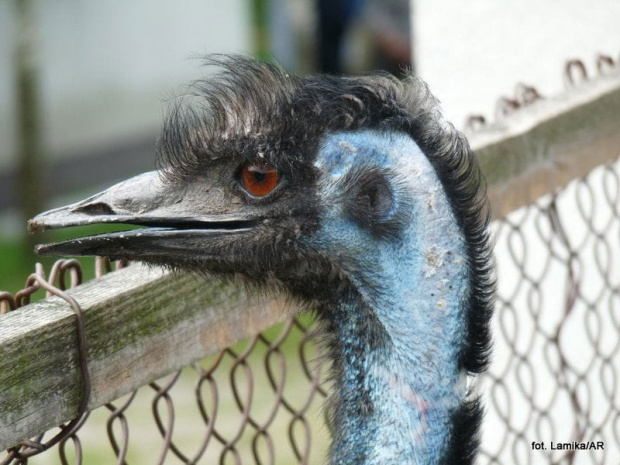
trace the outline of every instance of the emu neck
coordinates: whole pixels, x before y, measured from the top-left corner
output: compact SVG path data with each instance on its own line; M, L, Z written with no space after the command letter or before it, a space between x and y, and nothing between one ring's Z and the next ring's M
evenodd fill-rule
M453 415L466 400L466 375L458 365L467 335L466 311L471 288L465 240L440 183L427 158L409 138L397 134L386 137L369 132L354 135L348 134L335 135L324 144L324 158L317 166L325 172L324 205L338 205L337 184L342 173L366 156L372 163L392 170L408 183L406 191L396 191L397 203L408 206L411 215L406 227L397 237L386 239L372 237L350 222L344 210L335 207L326 212L322 228L330 241L315 245L328 248L338 258L337 266L350 284L320 311L329 328L335 381L331 418L334 438L330 458L332 465L359 464L436 464L449 455L453 428Z
M466 307L469 285L465 263L465 252L456 227L448 217L431 227L413 226L411 234L416 236L416 241L405 240L374 253L370 248L361 254L363 258L348 276L352 284L351 289L343 292L332 307L321 312L328 323L333 340L331 347L335 380L332 418L334 438L331 454L331 465L360 464L367 465L392 464L430 465L442 463L452 445L453 417L466 400L467 378L459 366L459 357L466 340ZM384 283L377 287L369 283Z
M414 300L398 305L388 301L383 308L373 309L359 298L351 296L331 308L330 324L334 341L331 348L335 374L335 391L332 407L332 428L334 435L331 453L331 464L436 464L447 454L451 436L452 416L465 399L465 377L458 371L456 350L449 346L456 342L449 336L460 332L459 323L431 326L419 331L414 316L438 310ZM386 317L390 314L394 315L393 326L386 327ZM412 318L399 320L404 313L412 314Z

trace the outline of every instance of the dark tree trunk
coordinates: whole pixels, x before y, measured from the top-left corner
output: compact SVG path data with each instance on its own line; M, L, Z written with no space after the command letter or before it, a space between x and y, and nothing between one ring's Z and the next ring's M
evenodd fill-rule
M37 31L33 0L14 0L18 21L15 60L16 112L15 110L18 165L17 174L18 178L17 187L24 227L27 220L43 210L42 194L43 190L40 109L40 92L38 78L36 43L36 37ZM25 236L26 247L31 251L35 240L30 236Z

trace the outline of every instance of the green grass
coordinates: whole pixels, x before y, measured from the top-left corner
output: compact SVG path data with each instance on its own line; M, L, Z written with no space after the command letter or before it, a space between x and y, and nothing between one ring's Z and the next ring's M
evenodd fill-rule
M35 263L42 263L47 274L55 261L63 257L39 257L32 249L27 239L4 238L0 237L0 291L6 291L14 294L24 288L28 276L35 271ZM71 228L64 230L54 230L36 234L34 238L36 243L44 243L55 242L77 237L115 231L133 229L125 225L94 225ZM82 265L85 281L94 277L94 257L80 257L79 260ZM41 297L34 295L34 300Z

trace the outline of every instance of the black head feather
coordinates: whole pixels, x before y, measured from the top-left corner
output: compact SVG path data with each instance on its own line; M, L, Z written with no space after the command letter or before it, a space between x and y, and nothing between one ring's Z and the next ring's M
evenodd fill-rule
M442 118L436 100L422 81L412 77L402 81L388 74L348 78L328 76L297 77L289 74L278 66L241 56L215 55L206 58L206 63L219 69L217 75L191 83L184 95L173 101L158 146L158 165L170 180L192 179L223 158L234 157L247 160L264 158L285 172L294 170L298 182L312 182L315 176L312 166L323 136L332 132L368 129L409 134L429 159L441 182L466 241L472 290L468 299L467 318L468 335L460 360L461 367L472 373L479 373L487 367L491 340L489 326L493 303L494 279L492 274L491 247L488 230L489 212L485 194L485 182L475 158L464 136ZM394 225L386 225L378 228L379 234L388 234Z

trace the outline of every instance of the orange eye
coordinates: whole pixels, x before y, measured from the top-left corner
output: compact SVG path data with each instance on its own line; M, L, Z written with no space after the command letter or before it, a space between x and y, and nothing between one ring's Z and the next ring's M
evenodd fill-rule
M241 180L244 188L252 195L258 197L262 197L273 191L278 185L280 181L279 173L274 166L266 162L247 162L242 166L241 173Z

